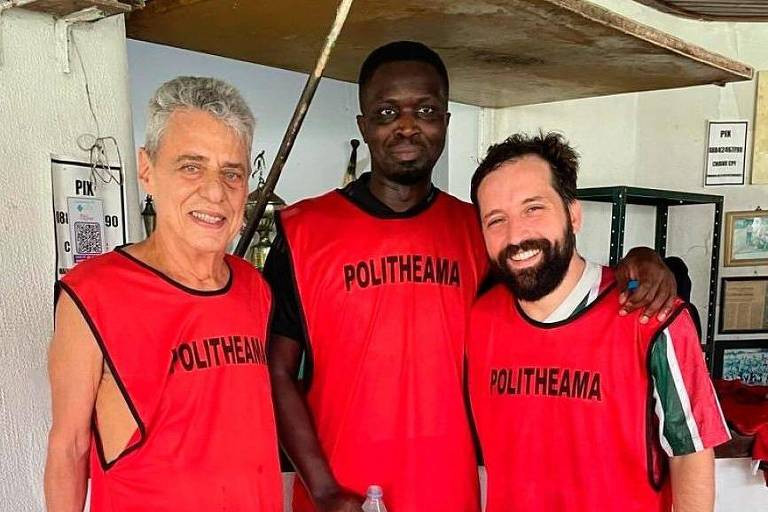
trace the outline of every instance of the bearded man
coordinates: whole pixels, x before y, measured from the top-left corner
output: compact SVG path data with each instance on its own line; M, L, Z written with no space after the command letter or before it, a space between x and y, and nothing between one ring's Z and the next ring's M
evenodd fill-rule
M575 248L575 233L583 227L580 203L575 198L579 157L558 134L531 136L517 134L491 148L472 178L472 199L478 211L486 247L501 282L476 301L471 311L468 345L469 396L488 475L488 512L531 510L546 512L613 510L697 512L714 509L713 447L730 438L705 366L698 336L685 303L679 299L668 319L641 322L640 312L619 316L619 292L613 270L582 259Z

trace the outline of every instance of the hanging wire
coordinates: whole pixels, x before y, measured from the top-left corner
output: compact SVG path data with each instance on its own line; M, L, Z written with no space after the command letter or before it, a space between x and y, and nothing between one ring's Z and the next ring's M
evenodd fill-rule
M90 181L97 187L99 181L105 184L114 183L123 186L123 165L119 145L115 137L111 136L101 136L101 127L93 105L89 82L83 59L76 42L74 30L71 34L72 45L77 56L84 79L84 86L90 113L96 129L96 134L84 133L77 137L76 142L80 149L89 153L89 161L91 168ZM110 166L108 147L112 147L117 156L117 167Z

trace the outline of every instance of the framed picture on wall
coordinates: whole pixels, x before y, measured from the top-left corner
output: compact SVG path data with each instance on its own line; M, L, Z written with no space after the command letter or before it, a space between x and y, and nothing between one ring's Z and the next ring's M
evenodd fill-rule
M751 184L768 184L768 71L761 71L757 73L758 79L755 110L754 137L751 179Z
M741 380L744 384L757 385L768 385L768 340L749 340L745 341L721 341L716 344L713 377L729 380Z
M755 277L732 277L722 278L720 292L720 312L718 334L768 333L768 276L757 276Z
M759 210L749 211L726 212L725 227L724 266L745 266L768 265L768 211Z

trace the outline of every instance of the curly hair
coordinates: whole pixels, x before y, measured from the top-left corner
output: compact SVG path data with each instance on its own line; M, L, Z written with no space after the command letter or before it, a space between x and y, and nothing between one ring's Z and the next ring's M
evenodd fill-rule
M568 143L561 134L553 132L545 133L541 131L535 137L524 133L516 133L500 143L490 146L485 157L474 173L471 180L471 202L478 207L477 196L478 188L485 177L505 163L513 161L528 155L538 156L550 164L552 185L558 193L566 206L575 200L577 188L577 177L579 162L579 155Z

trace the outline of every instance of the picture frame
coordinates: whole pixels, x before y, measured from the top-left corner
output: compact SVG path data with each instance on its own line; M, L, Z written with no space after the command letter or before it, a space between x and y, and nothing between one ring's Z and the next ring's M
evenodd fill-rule
M768 210L757 209L752 211L742 211L726 212L724 227L725 232L724 257L724 266L732 267L768 265Z
M755 109L754 130L751 182L753 184L768 184L768 71L761 71L757 73L757 89Z
M725 334L768 333L768 276L753 276L749 277L726 277L721 279L720 292L720 313L718 327L718 334Z
M713 372L713 378L731 380L737 379L748 385L768 385L768 339L756 340L728 341L721 341L716 345Z

